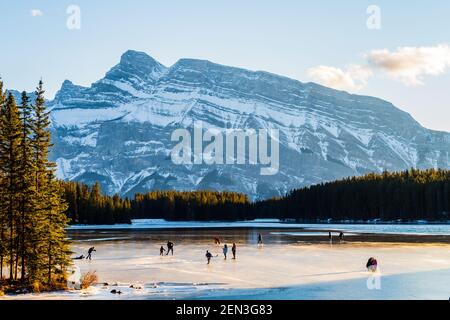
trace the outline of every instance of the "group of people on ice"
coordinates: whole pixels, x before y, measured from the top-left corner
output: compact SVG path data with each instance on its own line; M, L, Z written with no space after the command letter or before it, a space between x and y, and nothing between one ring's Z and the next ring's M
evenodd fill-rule
M170 241L168 241L167 246L167 251L162 245L160 248L160 256L164 256L164 255L168 256L171 252L172 256L174 253L174 243ZM227 260L227 256L229 251L229 247L225 243L222 249L224 260ZM236 243L233 243L231 249L232 255L232 259L235 260L236 259L237 247ZM207 264L209 265L211 261L212 258L214 257L212 253L208 250L207 249L205 256L207 260ZM258 233L258 246L262 246L263 244L262 235ZM215 237L214 240L214 244L217 245L221 245L221 241L219 237ZM214 256L218 258L218 255Z
M160 256L164 256L164 252L166 252L166 256L168 256L170 252L171 253L173 257L174 251L173 252L174 247L174 243L170 241L168 241L167 244L167 250L162 246L161 245L160 252Z
M95 248L96 247L91 247L88 249L88 253L86 257L83 255L79 256L74 258L74 260L81 260L85 259L92 260L92 253L96 251Z
M207 260L207 264L209 265L211 261L211 260L214 256L207 249L205 256ZM233 258L231 259L235 260L236 258L237 247L236 243L233 243L231 251L232 251ZM227 260L228 249L228 245L224 244L222 251L224 256L224 260ZM258 234L258 246L262 246L263 245L262 234ZM215 237L214 240L215 245L220 245L221 241L219 237ZM218 257L218 255L215 256Z
M224 256L224 260L227 260L228 249L228 245L226 244L223 245L222 251ZM231 259L235 260L236 258L237 247L236 243L233 243L231 251L232 251L233 258ZM213 255L207 249L205 256L207 260L207 264L209 265L211 260L213 257ZM217 242L214 243L218 244ZM218 257L218 255L215 256Z
M338 238L339 236L339 242L345 241L344 240L344 233L342 232L340 232ZM329 236L328 237L331 244L333 241L333 236L331 232L329 232Z
M168 240L167 245L167 251L162 245L160 248L160 256L164 256L164 252L167 257L170 253L174 256L174 243ZM378 267L378 263L375 258L371 257L366 264L367 271L376 272ZM87 259L91 260L92 258L91 256L94 251L95 253L95 246L88 249L88 254L85 258L83 254L82 256L74 258L76 260ZM236 260L237 247L236 243L233 243L231 250L233 258L231 259ZM227 244L224 244L222 251L224 256L224 260L227 260L227 257L229 249ZM209 250L207 250L205 256L207 260L207 264L210 264L211 260L214 256ZM263 241L262 234L258 233L258 241L257 243L259 247L263 245ZM219 237L215 237L214 240L215 245L221 245L221 241ZM339 235L339 240L343 241L345 235L341 232ZM332 235L329 231L329 239L332 243ZM219 257L217 254L215 257Z

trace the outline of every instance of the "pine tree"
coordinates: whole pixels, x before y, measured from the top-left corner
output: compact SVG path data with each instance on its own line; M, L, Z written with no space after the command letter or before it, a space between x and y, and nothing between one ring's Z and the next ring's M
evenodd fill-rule
M35 105L33 105L34 117L32 127L32 139L31 143L33 150L33 159L35 167L35 172L34 176L36 189L38 193L44 186L45 179L48 170L55 167L55 164L48 161L49 150L52 145L51 142L51 135L49 130L50 122L50 118L49 113L46 109L44 96L43 83L41 79L35 93L36 95Z
M6 200L6 194L7 182L4 170L2 170L3 166L2 165L6 159L4 154L0 153L0 281L4 280L3 279L3 272L4 260L7 253L6 240L5 236L6 222L6 210L5 206ZM4 141L4 128L5 124L4 117L6 110L6 96L3 90L3 83L0 78L0 141Z
M4 217L7 222L6 226L8 235L1 238L3 242L7 242L8 259L9 265L9 281L11 282L18 276L14 272L16 269L14 264L16 260L18 237L18 223L19 211L18 204L20 200L19 196L20 192L20 141L22 129L21 130L20 114L13 95L9 93L6 103L2 109L0 122L2 123L0 126L1 130L0 137L0 168L4 181L4 200L3 205L7 215Z
M64 281L67 267L70 265L70 254L69 243L66 236L65 229L69 221L65 213L67 209L67 204L62 198L62 189L55 179L53 172L50 169L47 174L44 191L42 191L43 195L46 200L45 205L42 209L40 219L40 224L39 229L41 238L40 247L40 251L44 253L41 258L40 262L45 272L46 280L48 284L56 283L60 283ZM52 277L56 276L56 282Z
M62 198L62 190L56 180L54 173L56 165L48 160L51 143L51 135L49 129L50 124L49 113L46 109L44 97L43 83L41 80L36 90L36 101L33 107L34 117L32 128L32 157L34 164L34 186L38 205L36 207L36 218L31 220L34 222L33 228L34 232L33 242L35 255L34 253L31 267L34 272L32 280L36 281L47 282L48 285L54 285L53 275L58 275L56 282L61 282L65 276L65 271L70 264L68 244L66 237L65 228L68 224L68 220L65 214L67 208L67 204Z
M20 188L20 234L19 232L20 243L21 278L24 282L26 275L25 276L26 269L25 265L28 254L29 240L28 235L32 233L30 220L33 218L34 209L37 205L36 201L33 176L34 168L34 164L32 160L31 138L32 124L32 111L27 93L23 91L21 104L19 108L20 110L22 132L20 148L21 149L20 168L20 177L21 181ZM18 254L15 261L19 258Z

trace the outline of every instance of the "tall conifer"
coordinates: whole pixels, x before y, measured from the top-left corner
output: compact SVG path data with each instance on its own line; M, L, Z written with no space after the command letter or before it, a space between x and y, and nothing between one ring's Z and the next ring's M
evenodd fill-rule
M5 173L3 169L3 162L2 160L5 155L0 152L0 282L3 278L3 270L4 262L7 252L5 233L6 227L6 209L5 205L6 201L6 191L7 183ZM3 89L3 83L0 78L0 141L4 140L4 129L5 122L3 121L6 110L6 96Z
M32 111L27 93L23 91L21 98L20 112L22 132L20 146L21 151L20 166L20 213L20 231L19 235L20 241L20 254L16 258L17 262L20 256L21 264L21 279L25 280L26 276L26 269L25 265L27 260L30 242L29 235L32 234L32 228L31 221L33 218L34 210L37 204L33 178L34 168L34 164L32 160L31 136L32 126Z
M3 237L2 242L6 242L8 254L9 281L12 282L17 275L13 272L16 270L15 266L17 250L18 233L19 223L18 225L19 209L18 204L20 200L19 196L20 192L20 147L21 129L20 114L13 95L10 92L7 99L1 114L0 125L1 130L0 137L0 167L4 181L4 200L3 204L6 217L7 236Z

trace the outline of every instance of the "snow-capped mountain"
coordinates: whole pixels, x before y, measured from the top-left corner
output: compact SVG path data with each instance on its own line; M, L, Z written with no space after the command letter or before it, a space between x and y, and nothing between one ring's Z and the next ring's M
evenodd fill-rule
M90 183L100 181L105 192L128 195L153 189L172 189L183 190L212 189L245 192L253 198L264 198L283 194L294 188L374 171L407 169L411 167L424 168L450 168L450 134L425 129L409 115L385 101L372 97L353 95L311 83L305 83L265 72L255 72L216 64L204 60L182 59L168 69L145 53L129 51L122 56L120 63L107 72L104 78L87 88L65 81L54 99L50 103L55 146L51 155L58 165L59 178ZM202 121L205 128L266 128L280 129L280 172L274 176L261 176L259 167L248 165L183 165L174 165L170 158L170 152L176 143L170 141L171 133L180 127L190 128L195 121Z

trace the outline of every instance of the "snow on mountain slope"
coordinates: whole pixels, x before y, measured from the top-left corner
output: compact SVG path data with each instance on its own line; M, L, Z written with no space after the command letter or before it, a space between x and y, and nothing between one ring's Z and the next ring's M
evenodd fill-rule
M128 51L122 57L120 63L107 72L105 77L88 88L79 87L66 80L51 103L55 147L51 156L59 165L58 174L60 178L91 183L99 180L106 192L128 195L153 189L213 189L245 192L253 198L263 198L283 194L293 188L311 184L374 171L407 169L411 167L426 168L450 168L450 134L428 130L419 125L410 115L377 98L353 95L311 83L304 83L265 72L256 72L215 64L204 60L182 59L168 69L144 53ZM170 141L171 133L180 127L189 128L195 121L202 121L205 128L229 128L246 129L274 128L280 130L280 171L276 176L266 177L260 176L258 167L248 165L190 166L175 166L170 159L170 152L176 143Z

